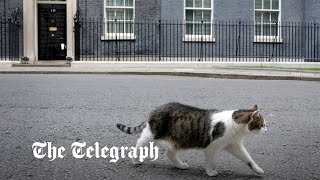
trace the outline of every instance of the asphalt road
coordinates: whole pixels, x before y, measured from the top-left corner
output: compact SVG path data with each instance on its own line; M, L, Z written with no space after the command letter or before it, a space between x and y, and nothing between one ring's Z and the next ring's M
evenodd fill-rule
M122 159L115 163L111 163L109 158L89 158L77 159L72 156L71 147L72 142L85 142L92 147L95 142L107 147L133 146L138 136L127 135L116 129L115 124L119 122L134 126L145 120L149 112L156 107L170 101L176 101L204 108L216 108L222 110L244 108L249 108L254 104L258 104L264 117L267 121L268 132L257 136L251 136L246 139L245 144L249 152L258 165L265 171L265 175L261 177L257 176L244 164L227 153L222 153L218 161L218 179L320 179L319 165L320 161L320 82L290 81L237 80L185 77L154 76L113 75L20 75L0 75L0 179L134 179L213 179L206 175L204 168L204 158L202 153L194 150L183 152L180 157L189 164L190 168L186 170L180 170L175 168L164 155L164 150L161 150L159 159L155 161L146 161L142 166L134 166L128 158ZM33 142L51 142L58 147L66 147L65 157L51 161L47 158L37 159L33 156L32 147Z

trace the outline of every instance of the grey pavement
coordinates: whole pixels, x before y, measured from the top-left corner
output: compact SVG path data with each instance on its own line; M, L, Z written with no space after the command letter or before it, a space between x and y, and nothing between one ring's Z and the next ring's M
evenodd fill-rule
M253 158L266 173L262 177L254 175L248 166L226 153L222 153L218 161L218 179L320 179L319 165L320 161L320 125L319 121L320 111L320 83L312 81L260 80L217 79L211 78L132 75L114 75L102 74L98 75L76 74L69 75L47 74L0 74L0 179L214 179L207 176L204 167L204 158L202 153L198 151L186 151L181 154L181 159L187 162L191 167L187 170L180 170L175 168L164 155L164 150L160 150L160 158L155 161L146 161L142 166L134 166L128 158L122 159L115 163L111 163L109 158L91 158L77 159L72 156L70 147L73 142L85 142L91 146L96 142L109 147L116 146L133 146L138 136L127 135L116 129L115 124L119 122L134 126L145 120L149 112L156 107L171 101L176 101L204 108L216 108L221 110L243 108L249 108L254 104L258 104L264 117L267 121L268 132L260 135L248 137L245 141L245 145ZM67 150L64 158L51 161L47 158L37 160L32 153L32 143L45 141L52 142L57 146L64 146Z
M286 62L224 62L154 62L123 62L85 61L81 61L73 62L70 66L63 61L40 61L35 64L21 64L17 62L5 62L0 62L0 74L133 74L156 75L192 76L201 77L226 78L231 79L253 79L276 80L297 80L320 81L320 71L310 70L302 70L309 68L316 68L320 69L320 63L312 63L294 62L290 63Z

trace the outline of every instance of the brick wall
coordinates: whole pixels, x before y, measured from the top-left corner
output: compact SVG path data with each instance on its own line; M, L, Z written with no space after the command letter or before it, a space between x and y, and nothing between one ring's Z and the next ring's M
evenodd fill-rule
M267 56L271 55L280 56L285 55L289 57L299 55L301 58L305 52L303 46L305 38L302 29L297 28L293 29L291 26L298 26L298 23L288 24L282 24L286 27L281 28L281 33L283 42L279 44L263 43L253 43L253 38L254 30L252 22L254 21L254 0L213 0L213 21L235 22L241 20L243 25L244 22L251 25L244 27L231 27L227 25L217 25L213 27L213 35L216 41L213 43L205 43L200 47L194 43L187 42L183 42L183 28L180 27L181 30L176 31L172 33L166 33L170 27L164 28L162 34L170 37L166 39L162 42L169 45L163 47L165 52L172 52L170 45L174 47L178 46L177 52L184 53L183 49L185 48L193 54L197 54L200 49L205 49L206 55L211 55L213 51L217 51L218 47L224 47L219 49L219 53L215 52L217 54L226 55L224 54L234 55L238 55L245 52L247 48L254 49L251 55L258 56ZM282 0L281 7L281 22L304 22L304 0ZM184 0L166 0L161 2L161 17L164 19L183 19L184 9ZM281 51L277 51L274 49L281 49ZM286 52L281 52L286 49Z
M21 11L22 13L23 7L23 0L1 0L0 3L0 13L1 17L5 18L5 16L9 17L13 10L18 7Z
M161 36L159 39L159 30L158 21L159 17L170 20L174 23L182 23L184 7L184 0L135 0L135 16L136 22L150 23L149 26L136 25L135 30L135 40L129 43L120 41L117 45L118 49L127 50L132 50L133 47L138 47L133 49L137 54L141 54L155 52L160 49L165 53L173 55L186 53L185 49L194 53L201 47L195 43L183 42L183 25L174 26L166 25L161 25ZM305 53L308 57L311 52L319 51L319 39L313 40L313 42L309 42L304 35L303 29L298 29L296 33L288 27L282 29L283 43L274 45L270 44L259 44L253 43L253 36L241 37L247 32L253 34L253 28L241 29L234 32L227 31L226 27L214 27L214 35L217 41L213 43L205 43L201 48L205 49L209 52L215 50L217 46L224 47L220 54L235 52L244 52L247 47L256 46L254 54L268 54L272 53L274 47L280 49L288 49L297 50L288 53L288 56L298 53ZM102 41L101 37L104 33L104 27L102 26L104 9L102 0L90 1L92 0L79 0L79 6L81 10L81 15L84 20L91 20L95 19L96 24L92 23L84 25L81 32L83 36L88 35L87 37L81 40L81 44L82 52L92 55L105 54L115 54L115 41ZM320 1L316 0L282 0L281 9L281 18L282 22L297 22L290 25L299 25L299 23L307 22L320 21ZM213 0L214 8L213 12L214 20L233 21L254 21L254 0ZM0 3L0 15L8 17L15 8L19 7L22 12L23 4L23 0L2 0ZM315 28L310 30L309 34L320 36L319 28ZM304 41L309 50L304 49L304 45L297 45L300 41ZM246 42L238 42L239 37L247 39ZM179 30L170 31L178 26ZM95 43L95 46L87 46L91 43ZM247 44L239 47L239 43ZM158 44L161 40L161 46ZM281 51L275 53L281 54ZM23 39L21 32L21 40ZM148 21L141 21L146 19ZM21 42L21 48L23 43Z
M144 54L147 52L153 52L158 45L157 44L156 38L159 31L155 26L144 26L138 23L135 27L135 40L130 41L130 43L121 41L116 43L115 41L101 40L104 33L103 21L104 13L103 2L102 0L98 1L80 0L79 4L81 11L82 18L80 19L84 22L80 34L84 37L80 41L80 45L81 51L91 57L93 56L109 54L122 54L124 50L129 51L127 50L133 51L138 54ZM148 1L142 0L135 0L135 21L143 23L149 23L151 24L153 20L157 20L160 15L160 0L152 0ZM121 52L116 52L118 48ZM141 36L149 36L147 38ZM147 39L152 40L152 42L147 40ZM91 22L94 21L95 23Z
M0 39L1 37L0 44L0 59L8 59L8 56L10 56L17 53L17 57L21 57L23 54L23 26L22 28L23 22L23 1L21 0L1 0L0 3L0 20L2 20L2 22L0 26ZM19 18L20 26L18 27L15 26L9 27L9 24L7 22L8 18L10 18L12 13L17 9L15 8L20 8L20 14Z
M312 38L311 39L306 41L305 46L306 44L306 57L313 58L320 58L320 36L320 1L318 0L305 0L305 21L310 25L314 27L312 28L308 28L307 31L311 34Z
M320 19L320 1L318 0L305 0L305 21L309 22L318 21L319 23Z

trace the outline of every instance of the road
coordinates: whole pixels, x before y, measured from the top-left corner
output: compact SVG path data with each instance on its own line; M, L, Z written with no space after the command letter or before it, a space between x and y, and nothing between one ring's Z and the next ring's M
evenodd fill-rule
M72 154L70 145L74 142L85 142L92 147L96 141L102 146L110 147L133 146L139 135L127 135L116 129L115 124L119 122L132 126L137 125L146 119L149 112L156 107L168 102L175 101L204 108L215 108L221 110L248 108L257 103L267 122L268 132L255 136L249 136L245 141L245 145L256 163L265 171L265 175L261 177L257 176L244 164L223 151L218 161L218 179L320 179L319 165L320 161L320 104L320 82L290 81L240 80L235 80L188 77L120 75L0 75L0 179L175 179L213 179L206 175L204 168L204 157L202 153L194 150L183 152L180 157L189 164L190 168L186 170L180 170L175 168L164 155L164 150L160 150L159 160L153 161L147 160L142 166L133 166L129 158L121 159L116 163L110 162L110 158L88 158L76 159ZM32 146L34 142L45 142L50 142L57 147L65 147L65 156L51 161L46 157L42 159L38 159L33 155Z

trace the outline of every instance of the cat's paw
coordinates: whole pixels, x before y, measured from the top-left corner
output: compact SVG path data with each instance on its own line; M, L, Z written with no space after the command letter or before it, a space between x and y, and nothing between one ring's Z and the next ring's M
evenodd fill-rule
M264 173L263 168L262 170L259 166L255 166L254 165L253 170L260 175L263 175Z
M218 175L218 174L217 170L213 169L209 170L208 169L206 170L208 175L213 177Z
M176 167L180 169L188 169L189 167L190 166L186 163L182 163L176 166Z

